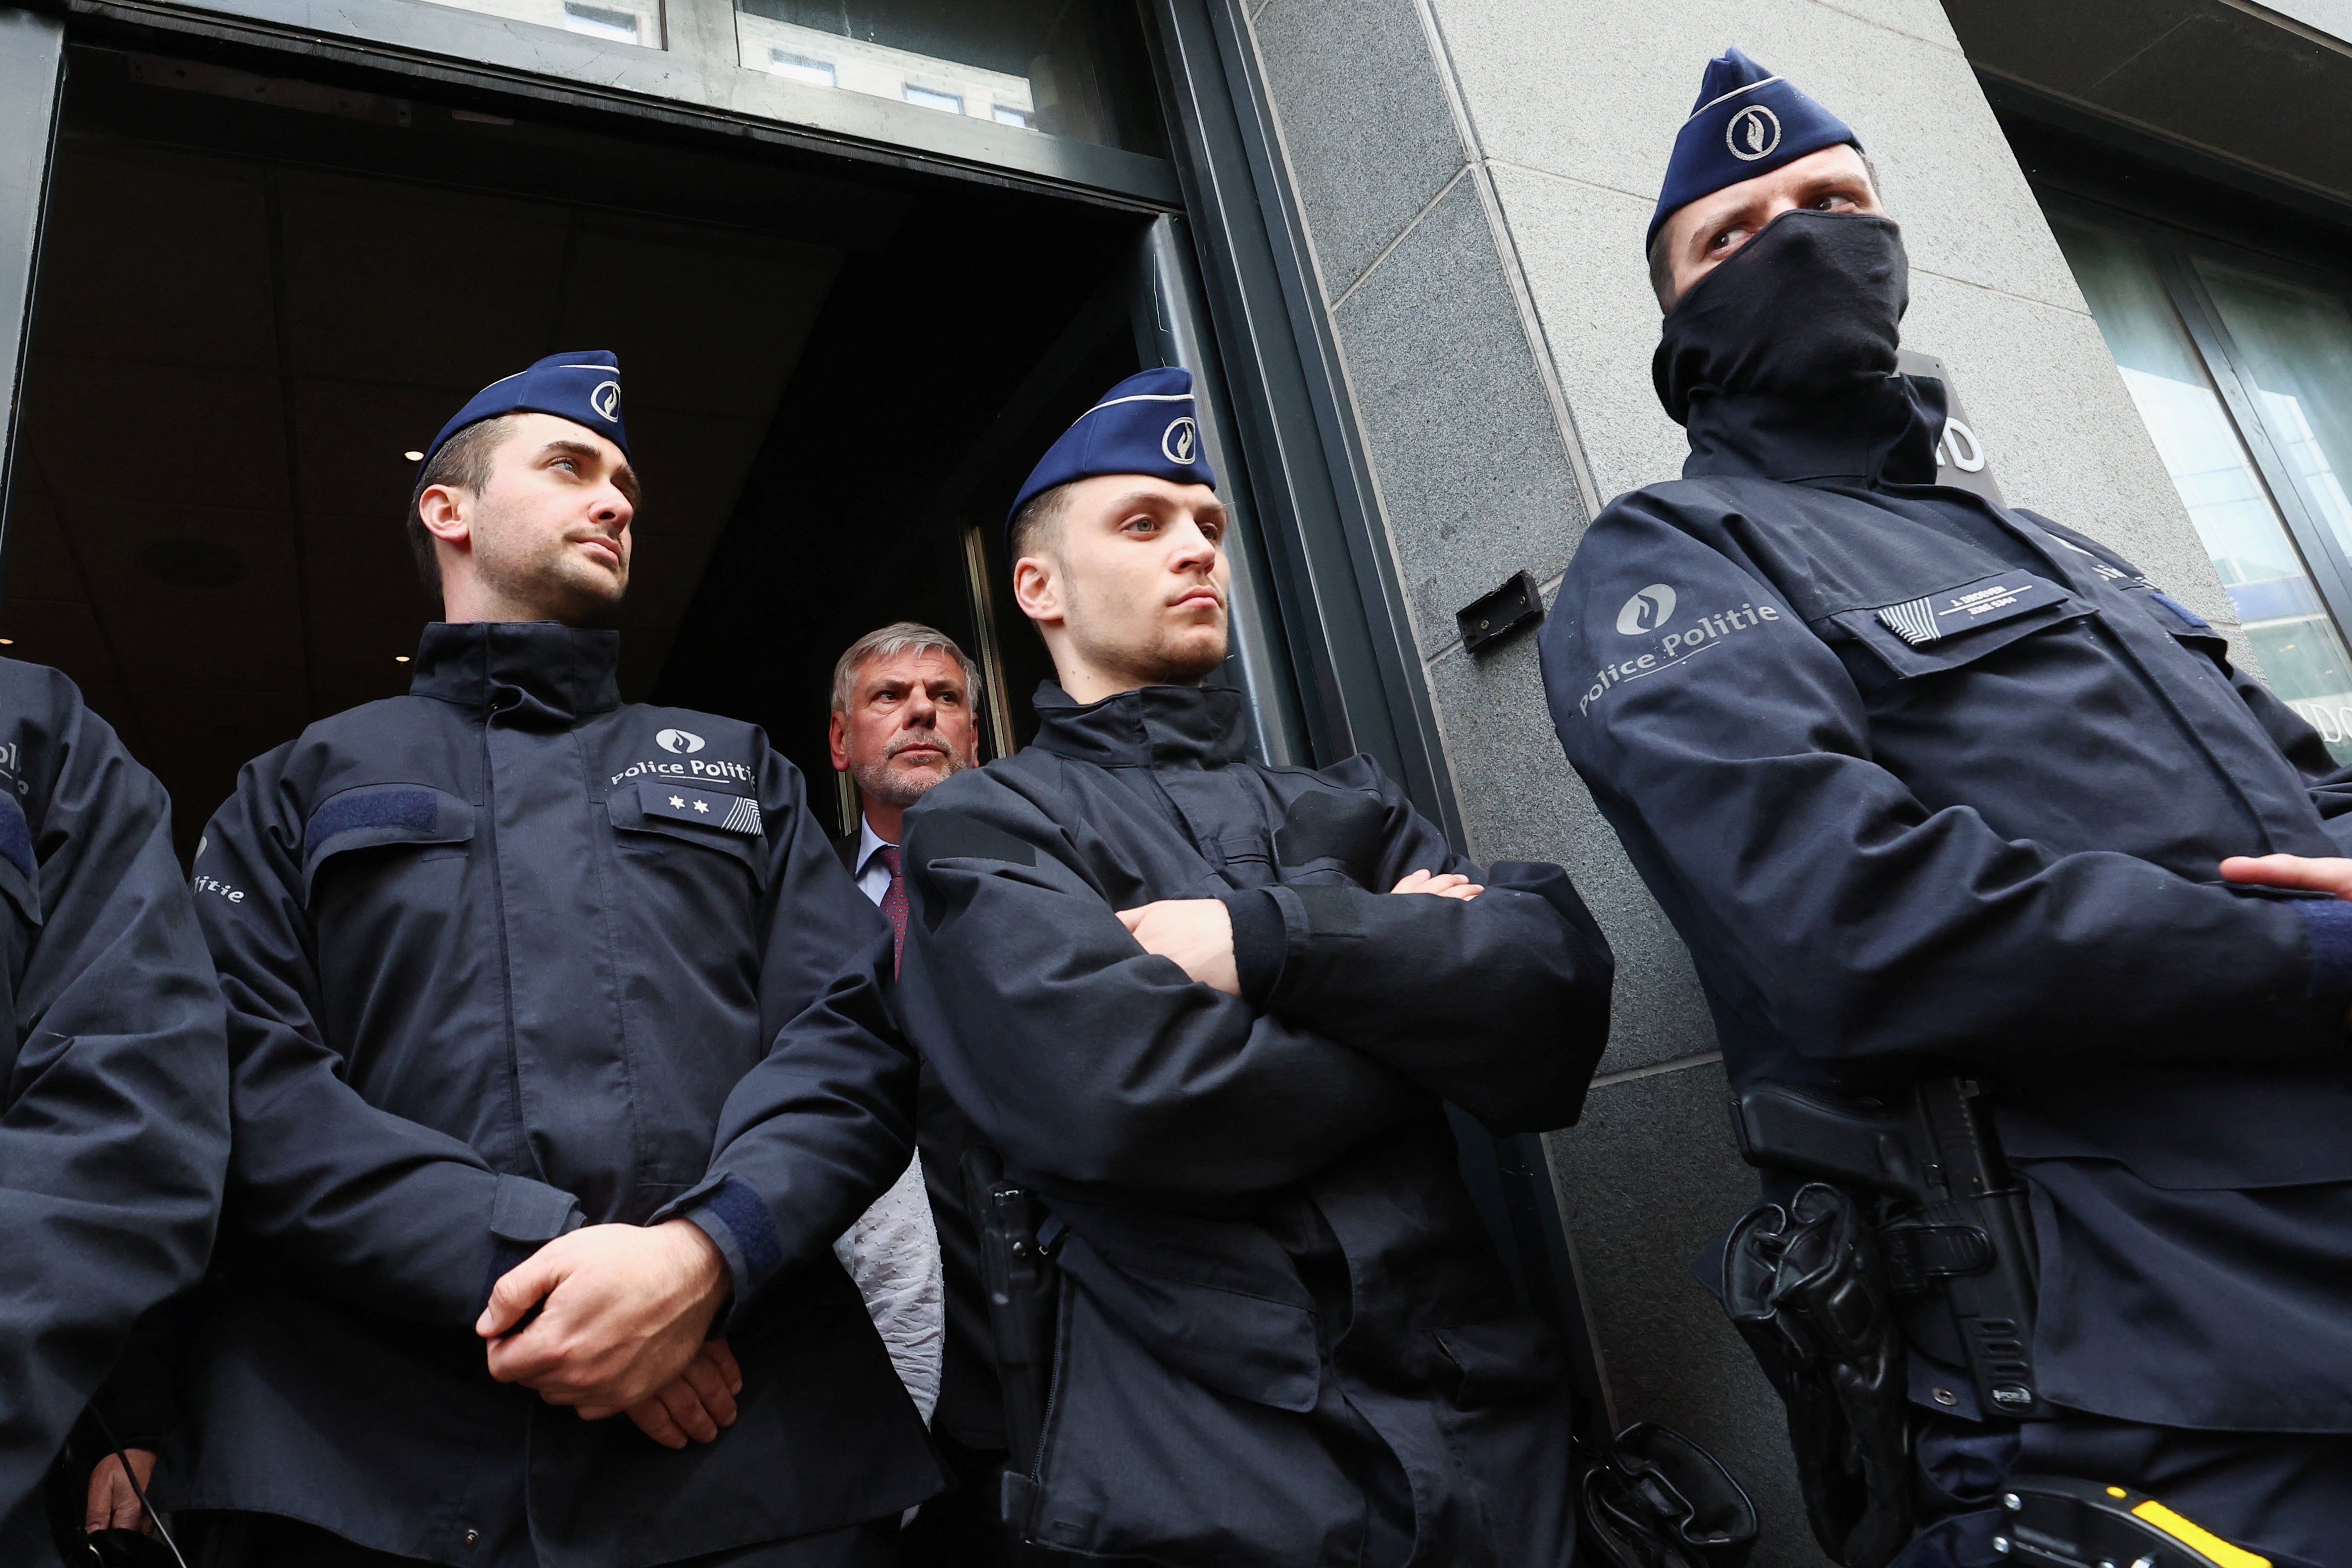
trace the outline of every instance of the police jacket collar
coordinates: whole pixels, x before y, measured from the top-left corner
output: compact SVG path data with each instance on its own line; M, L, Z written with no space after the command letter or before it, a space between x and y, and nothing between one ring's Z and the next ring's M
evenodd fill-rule
M1213 767L1238 762L1244 757L1241 692L1231 688L1143 687L1082 706L1053 681L1042 682L1033 700L1042 724L1036 744L1058 755L1102 766Z
M617 686L618 632L572 628L554 622L432 624L422 634L411 694L530 719L562 724L619 707L621 700Z
M1864 391L1841 397L1792 398L1759 394L1702 397L1692 403L1686 427L1692 451L1684 467L1684 478L1765 478L1789 482L1929 484L1936 481L1934 446L1946 416L1942 383L1896 374Z

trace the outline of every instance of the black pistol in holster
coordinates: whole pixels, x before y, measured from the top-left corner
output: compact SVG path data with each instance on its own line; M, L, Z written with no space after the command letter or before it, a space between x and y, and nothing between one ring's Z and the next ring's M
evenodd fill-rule
M1011 1477L1034 1476L1050 1402L1059 1300L1059 1269L1052 1257L1063 1228L1026 1188L1008 1179L996 1151L984 1146L967 1149L961 1160L967 1200L977 1233L983 1283L1003 1397Z
M1727 1238L1723 1285L1727 1309L1785 1404L1810 1521L1823 1550L1847 1568L1882 1568L1914 1534L1907 1349L1968 1370L1983 1411L2023 1421L2049 1417L2032 1365L2037 1267L2026 1195L2011 1176L1971 1082L1948 1078L1923 1081L1891 1104L1841 1103L1804 1091L1767 1085L1734 1098L1734 1133L1748 1163L1809 1179L1788 1205L1762 1204L1744 1216Z

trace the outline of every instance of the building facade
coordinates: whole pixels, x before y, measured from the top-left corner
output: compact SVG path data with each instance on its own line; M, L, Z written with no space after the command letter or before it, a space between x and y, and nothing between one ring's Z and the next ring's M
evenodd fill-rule
M1582 1125L1538 1142L1464 1130L1465 1166L1531 1299L1574 1335L1593 1425L1663 1419L1725 1456L1766 1510L1761 1564L1818 1563L1797 1506L1776 1402L1686 1265L1754 1194L1727 1135L1725 1083L1689 960L1559 755L1526 628L1601 505L1679 470L1682 443L1650 389L1657 322L1641 245L1668 152L1706 58L1735 43L1832 104L1864 139L1914 266L1906 347L1941 360L1968 416L1948 456L2020 501L2108 541L2205 616L2352 761L2352 152L2333 123L2352 98L2352 6L2344 0L52 0L0 14L0 321L12 369L0 620L8 653L67 668L175 793L184 850L244 760L337 708L398 690L424 614L398 527L415 449L472 386L558 347L618 348L649 495L625 643L629 691L755 718L821 778L824 685L835 652L871 625L909 615L953 628L984 657L991 748L1017 745L1041 653L1000 608L992 527L1029 458L1105 384L1148 363L1194 367L1241 523L1235 666L1269 760L1374 753L1477 858L1556 858L1572 870L1620 954L1614 1041Z

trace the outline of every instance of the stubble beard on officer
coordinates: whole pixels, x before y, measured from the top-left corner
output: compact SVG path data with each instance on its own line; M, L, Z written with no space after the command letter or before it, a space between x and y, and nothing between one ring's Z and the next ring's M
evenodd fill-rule
M1013 568L1014 600L1044 636L1063 689L1082 704L1151 685L1200 686L1227 657L1229 605L1228 514L1210 487L1144 476L1108 475L1076 480L1050 493L1054 503ZM1116 913L1144 951L1173 960L1192 980L1234 995L1241 994L1230 913L1221 899L1160 900ZM1415 871L1391 890L1469 899L1484 889L1463 877Z
M834 710L829 721L829 746L834 768L849 773L859 789L863 816L886 844L901 843L903 812L931 788L957 772L977 765L977 731L962 666L939 649L906 651L889 658L868 658L857 667L846 709Z
M699 1226L683 1217L648 1227L622 1224L590 1225L549 1243L499 1279L477 1324L494 1378L522 1384L593 1421L625 1411L645 1432L670 1447L711 1439L734 1418L740 1373L723 1342L704 1338L730 1288L723 1258ZM435 542L446 621L454 622L558 622L576 627L611 618L626 591L637 485L625 455L612 442L570 421L541 413L503 416L487 480L478 491L454 485L429 486L418 498L417 515ZM541 1314L518 1329L534 1305Z

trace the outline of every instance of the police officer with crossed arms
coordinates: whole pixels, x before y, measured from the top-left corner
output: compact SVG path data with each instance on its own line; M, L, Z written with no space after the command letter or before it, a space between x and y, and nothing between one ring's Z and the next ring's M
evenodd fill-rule
M1568 1394L1559 1346L1521 1309L1464 1186L1444 1099L1507 1131L1572 1122L1606 1037L1611 961L1601 936L1557 866L1468 863L1365 756L1320 769L1268 767L1246 756L1241 692L1213 681L1227 653L1230 519L1199 446L1190 374L1161 368L1114 385L1046 452L1018 494L1007 531L1015 601L1045 639L1057 676L1037 690L1038 739L1015 755L945 778L907 812L903 865L909 906L899 993L909 1036L1025 1194L1041 1200L1062 1283L1047 1305L1042 1431L1013 1455L997 1494L1016 1533L1058 1553L1174 1565L1567 1565L1574 1551Z

